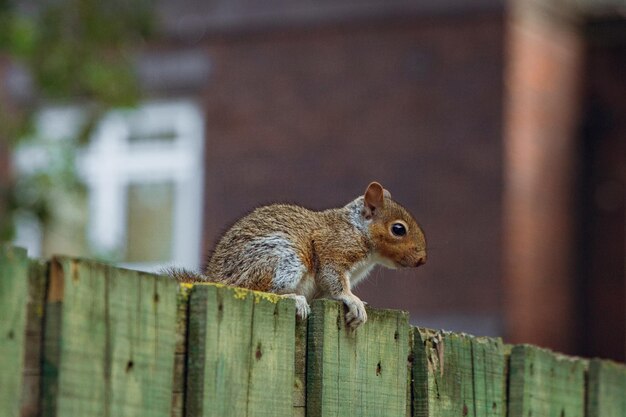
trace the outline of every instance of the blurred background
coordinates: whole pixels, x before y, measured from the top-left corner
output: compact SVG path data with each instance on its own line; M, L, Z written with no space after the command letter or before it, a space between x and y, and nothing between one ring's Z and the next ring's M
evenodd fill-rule
M377 270L354 292L375 307L410 310L412 324L503 337L507 342L540 344L567 353L624 360L626 351L626 9L620 0L465 0L269 1L222 0L134 1L61 0L46 2L0 0L0 238L28 248L30 256L47 257L56 254L90 257L148 271L165 265L199 268L224 229L256 206L272 202L293 202L316 210L341 206L360 195L371 180L379 181L416 216L427 234L429 263L414 271Z

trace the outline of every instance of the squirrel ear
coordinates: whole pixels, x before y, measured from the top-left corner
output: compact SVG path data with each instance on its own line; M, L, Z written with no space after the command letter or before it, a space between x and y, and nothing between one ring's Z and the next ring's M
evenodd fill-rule
M386 189L384 189L383 192L384 197L387 198L391 199L392 198L390 192Z
M365 215L366 218L370 218L373 212L377 209L384 207L384 197L385 191L381 185L376 182L371 182L367 188L364 195L364 203L366 212Z

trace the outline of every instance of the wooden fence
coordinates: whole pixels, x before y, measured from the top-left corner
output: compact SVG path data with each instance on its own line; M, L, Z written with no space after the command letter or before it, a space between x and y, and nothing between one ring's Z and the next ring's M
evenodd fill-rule
M509 346L497 339L476 337L410 326L406 312L368 309L368 322L354 333L345 328L342 306L333 301L315 300L308 324L296 323L294 302L272 295L212 284L181 286L166 277L125 270L83 260L56 257L46 263L28 259L22 249L0 248L0 416L280 416L375 416L602 417L626 417L626 367L612 362L568 357L529 345Z

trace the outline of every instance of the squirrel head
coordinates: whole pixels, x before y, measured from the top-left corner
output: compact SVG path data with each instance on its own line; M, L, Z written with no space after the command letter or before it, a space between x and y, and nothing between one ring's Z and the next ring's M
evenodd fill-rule
M410 213L398 203L391 199L391 194L377 182L372 182L366 189L363 199L363 206L361 214L365 219L375 251L386 260L391 262L385 266L394 267L418 267L426 262L426 243L424 233Z

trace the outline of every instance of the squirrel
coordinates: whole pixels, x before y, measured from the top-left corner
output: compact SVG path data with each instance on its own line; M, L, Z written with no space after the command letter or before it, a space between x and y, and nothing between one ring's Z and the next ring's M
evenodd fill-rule
M172 270L168 273L180 282L215 282L278 294L294 299L298 318L305 320L310 313L308 301L318 298L331 298L342 302L347 306L346 321L352 330L367 321L365 303L352 293L352 288L365 278L376 264L394 269L398 267L418 267L426 262L426 243L423 231L409 212L391 198L391 194L377 182L372 182L363 194L343 207L316 212L296 205L278 204L260 207L236 222L221 238L215 248L203 273L199 274L184 270Z

